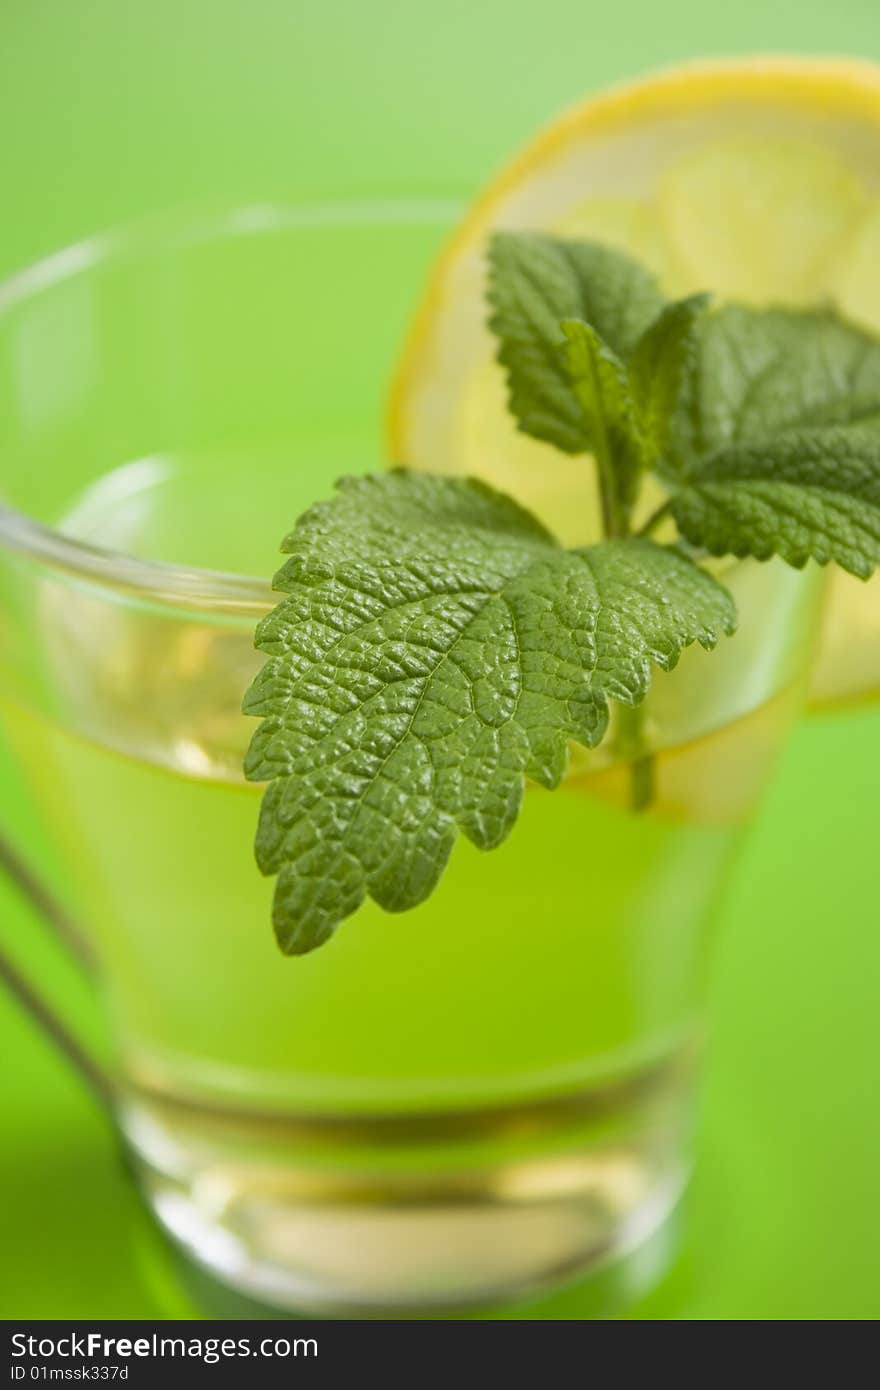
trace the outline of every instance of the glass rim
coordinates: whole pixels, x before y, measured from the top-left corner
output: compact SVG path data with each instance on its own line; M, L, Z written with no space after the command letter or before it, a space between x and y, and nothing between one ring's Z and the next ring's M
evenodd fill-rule
M209 243L222 238L322 227L401 227L445 223L451 227L462 210L462 201L449 196L362 195L177 206L91 235L36 260L0 281L0 317L31 297L88 271L107 261ZM237 614L262 614L273 606L271 581L256 576L134 556L77 539L4 503L0 503L0 547L28 556L51 569L111 589L133 592L147 600L166 605Z

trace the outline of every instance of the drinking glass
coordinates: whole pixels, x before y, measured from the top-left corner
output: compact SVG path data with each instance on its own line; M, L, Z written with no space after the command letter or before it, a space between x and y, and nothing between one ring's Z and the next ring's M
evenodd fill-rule
M444 204L374 201L247 208L164 218L89 241L20 274L0 289L0 708L4 733L57 845L71 907L95 954L114 1045L114 1112L140 1184L159 1222L193 1259L233 1287L283 1308L332 1313L397 1313L495 1303L569 1276L599 1274L665 1227L687 1179L694 1079L705 1022L707 963L715 909L774 755L801 700L820 582L774 562L719 564L740 608L740 631L713 655L689 650L673 674L656 673L641 730L653 764L651 806L631 809L631 772L614 729L596 753L573 750L565 784L552 794L531 786L511 840L487 855L462 840L436 893L411 914L388 915L369 902L313 955L284 959L270 929L271 884L256 871L252 848L261 790L244 783L240 762L254 725L240 713L242 695L258 667L253 626L273 603L269 585L280 540L304 506L327 494L336 476L383 465L382 399L409 305L455 211Z

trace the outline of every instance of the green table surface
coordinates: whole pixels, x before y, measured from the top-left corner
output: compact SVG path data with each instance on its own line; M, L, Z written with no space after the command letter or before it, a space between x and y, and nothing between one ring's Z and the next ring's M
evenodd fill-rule
M746 0L725 8L687 0L612 6L582 0L484 1L342 0L153 0L149 7L117 0L7 0L0 13L0 123L9 136L0 142L4 216L0 221L0 272L90 231L152 208L195 199L366 191L467 194L512 146L559 106L608 81L696 55L789 49L880 57L876 1ZM880 710L807 720L796 730L739 865L725 908L714 977L714 1023L701 1116L696 1176L685 1214L682 1254L666 1279L629 1312L637 1318L874 1318L880 1315L880 1110L875 1102L880 1061L877 818ZM46 1042L10 1001L0 997L0 1317L197 1317L220 1311L215 1300L194 1290L145 1216L125 1176L106 1122ZM0 935L81 1018L87 1007L8 886L0 884ZM0 814L38 860L42 843L13 770L0 762ZM575 1287L501 1317L580 1318L588 1311L585 1292Z

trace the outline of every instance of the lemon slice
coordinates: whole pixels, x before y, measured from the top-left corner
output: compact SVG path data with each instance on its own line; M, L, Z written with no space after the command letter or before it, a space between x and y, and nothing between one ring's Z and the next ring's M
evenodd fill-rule
M389 448L394 460L422 470L480 476L517 496L570 544L597 534L598 506L590 465L518 434L506 410L503 385L484 320L484 247L492 228L534 228L599 238L631 252L654 270L670 295L702 289L754 303L832 303L861 325L880 330L880 67L858 60L771 58L689 65L590 98L539 133L477 200L438 262L405 346L389 402ZM822 646L813 680L813 700L824 706L880 693L880 581L866 585L836 572L831 581Z

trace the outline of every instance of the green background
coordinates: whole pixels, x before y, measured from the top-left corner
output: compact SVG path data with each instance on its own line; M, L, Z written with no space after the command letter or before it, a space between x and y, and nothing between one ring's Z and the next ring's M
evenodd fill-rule
M446 0L442 7L419 0L151 0L5 0L0 11L0 271L7 271L83 234L155 207L216 197L245 199L357 191L468 195L521 139L562 105L607 82L687 57L771 50L842 52L880 59L876 0L741 0L729 6L643 0L624 6L577 0ZM639 1318L876 1318L880 1312L880 1206L876 1193L880 1161L877 887L876 817L880 711L868 710L807 721L795 732L727 901L716 962L714 1028L701 1121L697 1175L687 1211L683 1253L667 1280L630 1313ZM217 1306L195 1300L127 1183L109 1131L94 1106L12 1004L0 997L0 1317L194 1317ZM1 938L82 1015L88 1008L6 886L0 885ZM42 847L13 772L2 765L2 816L38 860ZM532 1318L578 1318L588 1306L576 1287L521 1311Z

